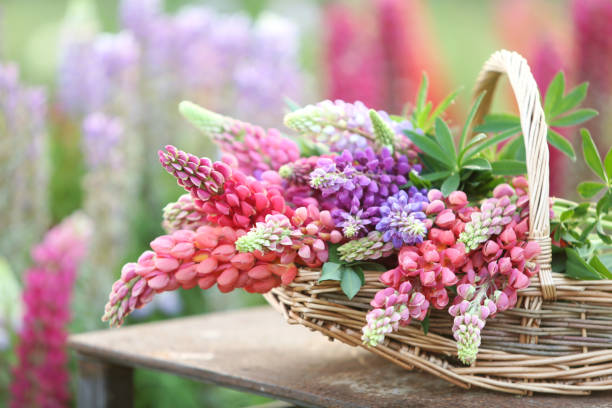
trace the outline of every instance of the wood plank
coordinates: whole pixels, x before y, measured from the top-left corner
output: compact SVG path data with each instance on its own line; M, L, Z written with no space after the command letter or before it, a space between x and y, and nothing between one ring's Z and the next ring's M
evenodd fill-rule
M612 392L597 393L589 397L546 396L520 397L481 390L462 390L428 374L406 371L360 348L355 348L336 342L331 343L323 336L301 327L287 325L280 315L267 306L230 312L212 314L74 335L69 340L70 347L82 354L127 366L155 369L206 382L284 400L298 405L320 407L398 407L433 406L437 408L476 407L480 408L489 406L504 407L528 406L533 407L599 407L610 406Z
M133 405L133 369L130 367L107 363L99 360L84 356L80 356L78 363L78 367L79 375L77 388L77 406L85 408L131 408Z

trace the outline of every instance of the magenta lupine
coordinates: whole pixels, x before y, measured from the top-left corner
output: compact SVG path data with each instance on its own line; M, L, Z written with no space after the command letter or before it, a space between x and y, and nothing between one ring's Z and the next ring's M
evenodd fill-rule
M250 229L256 222L264 220L266 215L273 213L279 213L291 216L293 211L286 203L278 186L266 184L246 175L237 169L233 169L224 162L213 162L207 158L199 158L194 155L181 151L172 146L166 146L166 152L158 151L160 161L165 169L177 178L177 183L191 193L195 203L207 216L207 221L222 226L229 226L239 229Z
M75 214L50 230L46 235L42 243L33 249L32 254L35 265L25 272L25 284L23 293L24 315L17 348L18 363L13 372L13 380L11 386L12 398L11 407L38 406L65 406L70 398L68 386L69 379L66 349L67 328L70 318L70 302L78 267L86 252L87 241L91 233L90 221L79 214Z

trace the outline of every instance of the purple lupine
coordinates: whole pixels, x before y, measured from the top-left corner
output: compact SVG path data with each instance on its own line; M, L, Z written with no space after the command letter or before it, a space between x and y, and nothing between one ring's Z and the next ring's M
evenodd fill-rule
M124 134L124 127L119 118L108 117L100 112L96 112L87 116L83 122L83 139L82 144L84 152L85 160L90 171L105 166L116 169L121 165L124 159L122 156L122 141Z
M422 242L427 233L426 216L425 212L426 207L429 203L426 190L419 191L416 187L411 187L408 191L402 190L387 199L380 207L380 220L376 226L377 230L383 232L383 239L387 242L392 241L396 250L405 245L415 245Z
M407 176L410 171L419 171L421 166L411 165L407 157L402 155L391 155L388 149L384 148L377 154L370 148L352 153L346 150L340 155L330 158L322 158L317 162L317 166L310 176L310 186L321 191L323 199L328 202L334 203L335 208L332 214L337 226L347 219L346 214L355 215L363 209L360 219L370 219L370 226L374 227L380 219L379 206L391 195L396 194L407 181Z
M370 117L370 109L361 102L349 103L339 100L334 101L326 100L313 105L309 105L287 114L284 121L287 126L319 143L323 144L333 152L341 152L346 149L353 153L368 147L379 149L376 137ZM414 130L412 123L406 119L400 122L393 121L385 111L377 111L380 117L395 133L395 144L398 150L412 159L416 157L416 153L410 141L404 134L404 130Z
M0 129L2 149L0 149L0 169L2 173L0 180L0 224L3 232L0 238L0 253L9 254L8 262L14 270L24 270L28 262L28 250L42 235L48 223L48 163L45 155L47 139L46 126L47 116L46 95L42 89L25 86L20 80L18 67L13 64L0 65Z
M11 407L34 406L64 406L69 400L67 360L65 345L67 334L66 327L70 319L70 301L78 267L86 252L87 242L92 230L89 220L82 215L75 214L50 230L41 243L33 249L32 254L35 265L25 273L25 287L23 292L24 310L23 325L19 333L19 343L17 349L18 363L14 370L13 380L11 386L12 396Z

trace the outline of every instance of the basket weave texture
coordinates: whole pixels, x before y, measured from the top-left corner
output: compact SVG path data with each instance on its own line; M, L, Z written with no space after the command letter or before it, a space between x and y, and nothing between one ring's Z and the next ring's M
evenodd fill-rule
M292 284L274 289L265 296L268 302L281 312L290 324L300 324L350 345L363 347L407 369L419 368L464 388L475 386L516 394L530 394L534 392L587 395L592 391L612 389L612 280L576 281L552 272L549 209L549 178L547 129L537 86L525 59L516 53L503 50L493 54L485 64L477 80L475 95L486 92L474 122L480 123L490 108L496 83L503 74L507 75L517 101L526 148L530 201L530 239L538 242L543 250L537 260L541 270L526 289L519 291L516 307L489 320L482 333L482 342L476 363L465 367L456 357L456 345L451 333L452 317L444 310L432 310L428 335L424 334L419 324L411 324L387 336L382 344L372 347L362 343L361 331L374 294L385 286L377 280L381 272L365 272L365 284L352 300L348 300L337 282L329 281L318 283L320 270L301 269Z

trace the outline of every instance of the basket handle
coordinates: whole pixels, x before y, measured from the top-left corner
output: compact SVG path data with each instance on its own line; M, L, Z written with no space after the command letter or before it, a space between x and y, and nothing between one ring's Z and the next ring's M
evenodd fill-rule
M536 261L540 267L539 275L542 297L546 300L556 300L556 291L552 278L551 263L552 259L550 234L549 207L549 154L547 140L547 126L540 100L539 90L526 60L519 53L501 50L494 53L484 65L477 79L474 93L477 98L482 92L486 91L474 119L474 124L480 124L490 109L494 91L499 78L503 74L507 74L519 108L521 127L525 142L527 170L529 187L529 239L539 243L541 252Z

